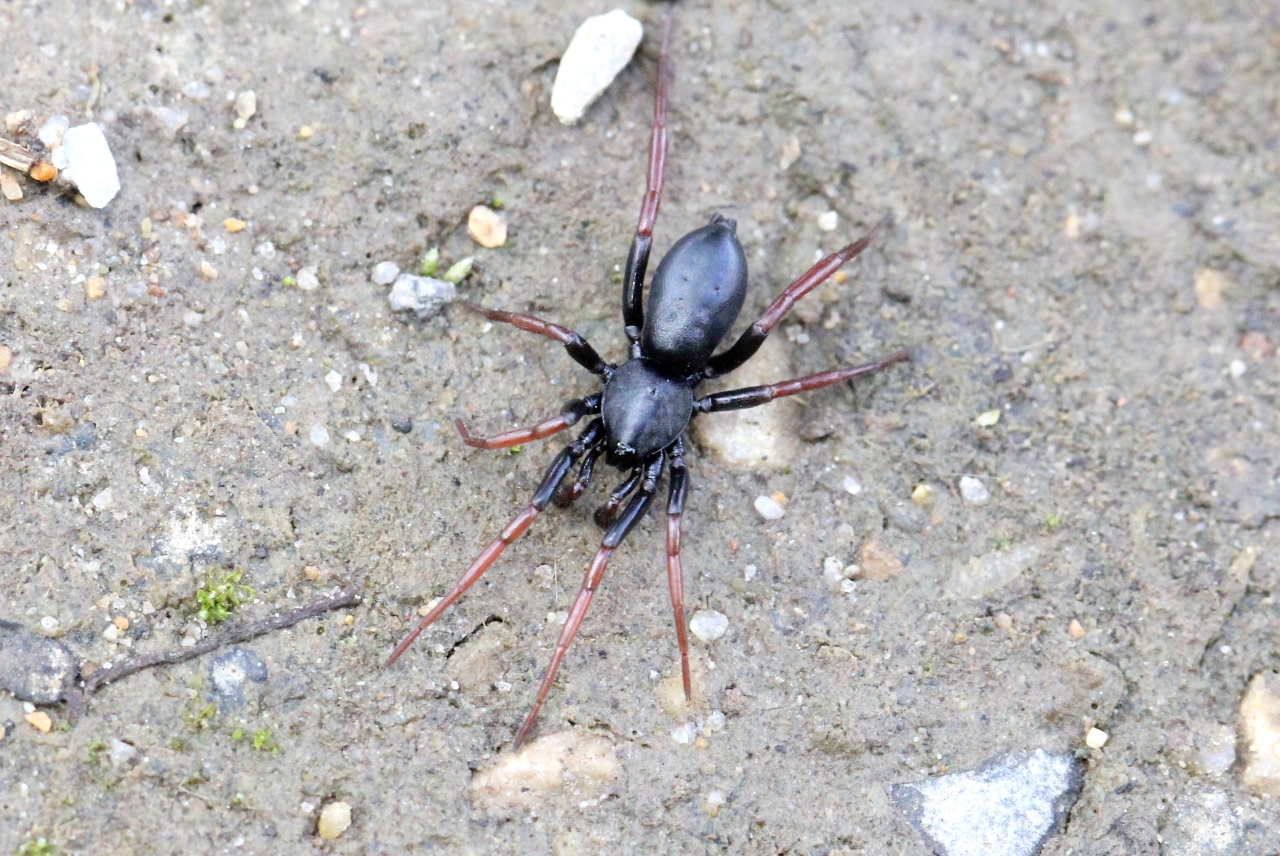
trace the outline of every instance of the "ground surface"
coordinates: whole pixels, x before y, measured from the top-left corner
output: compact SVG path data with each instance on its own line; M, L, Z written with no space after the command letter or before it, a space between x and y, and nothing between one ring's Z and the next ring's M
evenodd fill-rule
M587 503L546 516L399 666L380 665L421 603L442 592L528 497L555 443L509 455L466 450L448 426L460 414L488 433L541 417L593 384L558 348L452 310L420 326L391 316L369 269L380 260L411 268L429 246L478 260L461 296L570 323L614 359L622 355L617 281L642 193L660 6L630 5L648 32L639 57L577 127L561 127L547 107L556 58L579 21L607 3L0 3L0 107L85 120L93 63L103 87L92 108L118 158L123 192L103 211L27 183L25 201L0 205L0 341L14 356L0 376L0 615L33 626L52 615L72 648L94 664L122 656L101 631L124 614L136 652L179 645L206 575L239 568L262 602L243 614L290 607L344 583L362 589L363 605L246 645L270 675L237 701L213 691L208 659L142 674L103 691L74 725L55 707L53 732L38 733L11 699L0 710L19 727L0 747L0 853L38 835L76 853L312 852L925 853L886 795L890 784L972 766L1006 749L1076 750L1087 764L1083 794L1048 853L1156 854L1169 803L1190 790L1218 788L1247 821L1247 853L1280 848L1274 809L1225 777L1195 777L1184 746L1234 719L1249 675L1279 665L1280 504L1276 340L1280 324L1279 18L1227 3L682 3L674 35L671 162L656 251L718 211L735 217L753 270L749 314L810 263L893 211L894 229L777 335L782 361L801 374L911 346L917 358L868 382L811 395L790 414L805 440L779 468L750 471L694 448L685 555L690 605L726 613L730 632L699 650L706 702L686 718L665 714L655 692L676 666L656 515L619 552L541 720L540 734L587 729L616 743L620 775L600 786L551 792L536 808L493 817L468 799L472 773L505 747L530 701L565 609L599 537ZM1010 584L973 600L946 596L947 580L972 557L1031 546L1040 557ZM833 595L821 576L824 557L852 563L869 539L902 563L901 571ZM465 234L466 211L499 195L512 235L500 250L478 249ZM334 843L315 837L316 807L337 798L353 806L354 825ZM674 742L671 730L717 709L728 719L700 748ZM779 490L789 499L784 519L763 523L751 502ZM237 130L228 92L255 91L258 113ZM981 478L992 498L978 507L959 497L960 476ZM321 287L305 292L281 283L302 266L316 266ZM114 767L98 745L128 741L138 755ZM256 750L235 731L270 731L276 752ZM107 296L88 302L81 276L103 275ZM1090 724L1111 734L1100 752L1083 745ZM934 487L931 507L910 502L918 484ZM705 799L715 789L728 801L714 818Z

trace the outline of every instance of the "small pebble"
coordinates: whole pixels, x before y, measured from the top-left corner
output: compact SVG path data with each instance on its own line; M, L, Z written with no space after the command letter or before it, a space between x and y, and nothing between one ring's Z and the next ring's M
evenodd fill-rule
M468 218L468 230L471 237L479 244L487 248L498 248L505 244L507 237L507 223L502 214L482 205L477 205L471 211Z
M12 201L17 201L23 199L23 192L21 186L12 172L6 167L0 165L0 191L7 200Z
M844 563L839 559L835 557L826 557L823 563L823 577L829 589L833 591L838 591L845 579L844 568Z
M114 504L114 496L112 488L108 487L93 496L91 501L94 508L100 511L109 510Z
M946 591L950 596L961 599L978 599L998 590L1011 582L1032 566L1045 550L1043 544L1016 545L1008 549L995 549L979 557L971 557L967 563L954 568L946 585Z
M101 127L93 122L67 130L63 138L63 147L68 163L63 172L64 177L75 185L86 202L94 208L103 208L116 196L120 189L116 163Z
M672 739L678 744L683 745L687 745L695 740L697 733L696 725L692 722L687 722L671 730Z
M203 319L203 314L192 310L186 310L183 314L182 318L183 322L187 327L194 328L201 326Z
M317 424L312 426L309 435L310 440L316 447L323 447L328 443L330 438L329 433L324 425Z
M829 210L820 215L817 219L817 225L820 230L825 231L834 231L838 225L838 213L833 210Z
M318 268L315 266L307 266L299 269L296 275L296 283L298 288L304 291L309 291L317 289L320 284L318 277Z
M560 60L551 95L552 110L562 123L571 124L579 120L586 109L609 85L630 60L643 36L643 25L620 9L606 14L590 17L578 28Z
M1153 135L1151 131L1143 129L1137 132L1133 136L1133 141L1135 145L1142 147L1149 145L1153 139Z
M407 416L400 416L392 419L391 426L394 431L401 434L408 434L412 432L413 428L413 422L411 418Z
M68 118L61 115L54 115L43 123L37 133L38 139L48 148L52 148L62 144L64 134L70 126Z
M775 499L769 496L761 495L754 500L754 508L761 517L766 520L776 520L780 519L785 515L786 511L783 505Z
M875 581L884 581L900 573L903 567L901 560L893 549L875 536L866 540L862 545L859 551L859 565L864 576Z
M1100 749L1105 745L1109 738L1109 734L1095 727L1091 727L1088 731L1085 737L1085 741L1086 745L1095 750Z
M1073 617L1068 626L1068 634L1074 641L1084 637L1086 632L1084 628L1078 620Z
M336 371L332 370L326 374L324 379L326 384L335 394L341 389L342 381L342 375Z
M727 801L724 793L718 790L713 790L708 793L705 799L705 803L706 813L712 817L717 817L725 805Z
M374 265L371 276L373 283L380 285L390 285L399 277L400 269L394 262L388 261L383 261Z
M233 218L227 218L223 221L224 229L229 233L237 233L243 231L247 226L246 221L231 217Z
M85 288L86 298L91 301L99 300L105 296L105 280L101 277L88 277L85 282Z
M704 642L712 641L721 638L727 631L729 622L727 616L714 610L697 610L689 621L689 631L700 640Z
M975 423L981 427L991 427L995 425L1000 421L1001 413L1000 409L992 409L979 414L975 419Z
M124 631L128 629L130 625L129 619L125 616L121 615L116 617L113 621L114 626L120 631Z
M990 492L982 481L970 476L962 476L959 481L959 488L964 501L974 505L984 505L990 500Z
M53 634L59 629L60 623L54 616L44 616L40 621L41 631L46 634Z
M1221 308L1225 302L1223 294L1227 286L1227 278L1222 272L1208 268L1202 268L1195 271L1193 278L1193 285L1199 307L1207 311L1214 311Z
M926 483L920 483L912 490L911 497L912 502L921 508L931 506L935 498L935 491L933 487Z
M51 164L43 161L33 165L28 171L28 175L34 180L38 182L47 182L53 179L57 174L57 169Z
M55 303L55 308L65 313L70 313L73 309L73 303L67 298L63 297L56 300Z
M52 721L49 715L43 711L39 710L25 714L25 721L43 733L49 733L52 728Z
M115 642L119 640L121 636L119 628L113 623L105 628L102 634L103 638L110 642Z
M219 274L218 270L206 260L202 260L199 267L199 271L201 278L208 282L216 280Z
M232 124L237 129L245 128L249 119L255 114L257 105L255 91L247 90L237 95L234 102L234 109L237 117Z
M320 579L321 571L318 566L308 565L303 568L304 575L308 580L315 581Z
M396 279L388 298L392 311L412 311L419 320L425 320L437 314L446 302L451 301L456 297L456 288L454 284L445 280L416 276L409 274L402 274Z
M1256 674L1252 679L1240 705L1241 743L1245 749L1244 766L1241 776L1242 784L1259 794L1280 797L1280 674L1272 670Z
M331 840L339 838L350 826L352 821L352 809L348 803L340 801L327 804L322 810L317 826L317 832L323 838Z
M1013 620L1011 616L1003 612L999 612L993 618L993 623L996 628L1006 632L1012 630L1013 626Z
M863 493L863 487L857 479L851 475L848 475L843 478L842 486L845 491L852 495L857 495Z
M127 765L129 761L136 757L137 751L134 746L118 739L113 738L111 742L110 751L110 762L113 768L121 768Z

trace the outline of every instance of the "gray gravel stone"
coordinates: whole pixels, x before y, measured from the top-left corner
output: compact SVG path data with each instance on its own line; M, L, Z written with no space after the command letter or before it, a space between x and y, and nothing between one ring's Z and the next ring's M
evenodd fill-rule
M51 704L61 700L77 674L77 658L61 643L40 636L15 623L0 620L0 686L21 700L39 704Z
M1244 837L1244 821L1242 809L1234 806L1227 792L1212 787L1194 788L1178 797L1170 808L1162 828L1163 845L1161 849L1162 856L1223 856L1243 852L1241 847Z
M939 856L1034 856L1062 823L1078 795L1083 781L1079 763L1072 755L1036 751L995 756L974 770L935 777L921 782L895 785L890 792L892 798Z
M388 298L393 311L409 311L414 313L419 320L425 320L437 314L444 304L454 299L456 295L456 289L453 283L438 279L407 274L401 274L395 281Z
M210 666L210 677L214 695L221 701L230 706L242 706L245 701L245 691L247 682L262 683L267 680L268 672L266 665L255 653L245 648L235 647L214 658Z

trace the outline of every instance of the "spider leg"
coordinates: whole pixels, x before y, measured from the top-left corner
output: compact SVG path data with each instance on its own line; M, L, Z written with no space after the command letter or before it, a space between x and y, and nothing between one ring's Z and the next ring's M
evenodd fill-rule
M652 244L652 231L656 221L665 174L667 147L667 129L666 122L668 49L673 17L668 13L665 17L658 65L654 115L650 143L646 190L636 231L629 251L624 270L623 316L627 336L632 343L638 342L643 323L644 313L642 299L644 279Z
M607 501L593 512L596 525L603 529L609 527L614 521L617 516L618 510L624 500L636 488L644 474L644 466L637 466L626 480L612 491Z
M536 721L541 708L549 693L564 656L581 626L613 552L646 511L653 498L665 461L665 452L659 452L645 464L643 482L623 513L607 532L586 573L583 584L572 606L540 685L533 705L515 737L514 745L517 749L526 741Z
M569 356L592 373L599 375L607 375L615 366L605 363L593 347L578 333L562 326L530 315L487 309L476 304L468 302L460 302L462 306L493 321L511 324L517 328L543 336L563 344Z
M887 214L869 233L835 253L826 256L793 282L772 302L759 319L750 326L729 349L711 358L701 375L705 378L717 377L732 371L744 364L758 349L774 327L799 300L830 277L843 265L861 254L889 222L890 218Z
M724 391L706 396L695 401L694 413L703 413L750 408L766 403L774 399L824 387L875 373L894 363L909 360L910 356L906 350L900 350L876 362L858 366L824 372L775 384Z
M465 443L473 448L490 449L505 448L548 437L575 424L585 415L600 413L602 395L598 393L583 399L571 401L559 415L528 428L512 430L489 438L474 437L461 419L455 419L455 426Z
M566 488L563 484L553 497L553 503L560 508L566 508L573 504L582 494L592 478L595 465L598 459L606 450L606 444L601 443L588 451L582 463L576 480Z
M387 665L391 665L404 653L417 637L482 576L507 547L523 534L546 505L557 487L568 474L578 459L590 448L600 443L604 435L603 422L595 419L580 436L562 450L547 470L531 501L474 560L452 590L437 602L416 628L406 635L388 658Z
M666 544L668 581L681 660L683 687L686 700L691 699L691 679L688 655L688 644L684 603L684 588L682 564L680 556L681 536L681 519L687 491L687 471L683 457L683 440L678 438L670 448L670 469Z

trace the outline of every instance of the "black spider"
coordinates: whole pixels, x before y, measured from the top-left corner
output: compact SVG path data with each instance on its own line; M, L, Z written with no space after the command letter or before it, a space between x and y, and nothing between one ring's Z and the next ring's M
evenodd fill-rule
M560 415L527 429L514 430L487 439L472 436L460 419L455 424L467 445L493 450L541 439L568 428L587 415L597 416L574 441L561 451L544 476L531 501L476 558L456 585L396 647L387 664L394 662L418 636L482 576L508 545L521 536L550 500L565 508L582 494L600 457L629 475L594 515L607 530L569 614L531 709L515 737L516 748L528 738L566 652L581 625L613 552L651 505L663 467L670 467L667 533L668 572L686 699L691 691L680 557L681 517L687 489L682 434L696 414L753 407L771 400L868 375L909 356L902 350L871 364L820 373L771 385L726 391L698 398L693 391L704 380L732 371L745 363L794 304L864 250L884 225L883 219L868 235L821 260L787 287L726 352L712 354L734 323L745 300L747 281L746 257L735 233L736 222L716 214L707 225L680 238L661 260L649 288L646 325L642 291L664 175L666 154L666 76L671 19L663 24L646 194L624 273L623 318L630 345L628 360L618 367L608 363L576 332L531 316L464 305L485 317L560 341L574 360L604 380L604 391L570 403ZM576 480L566 481L581 460Z

